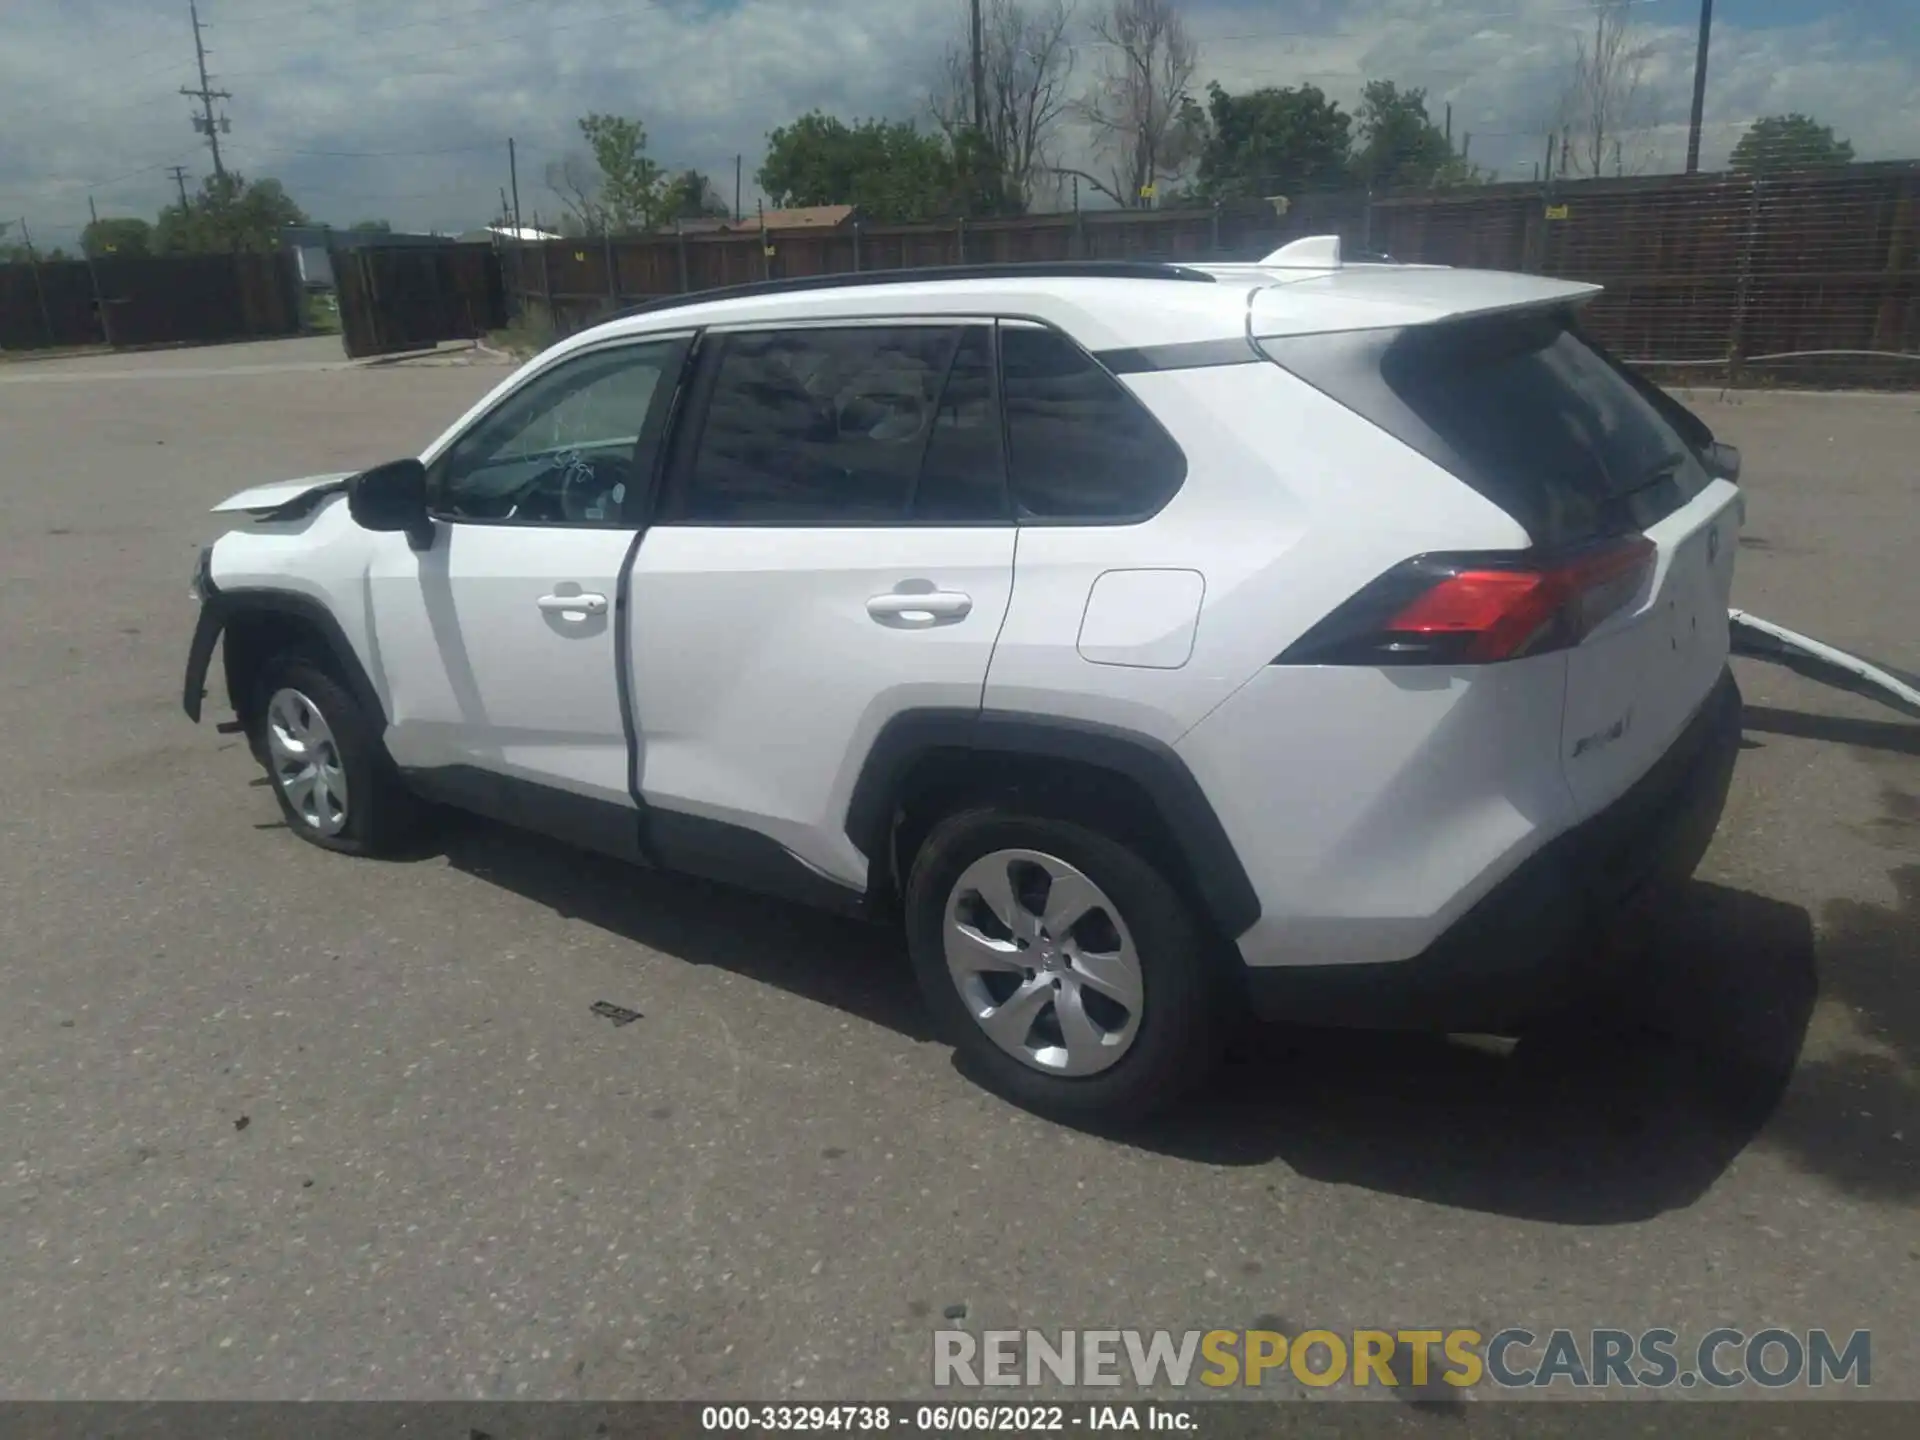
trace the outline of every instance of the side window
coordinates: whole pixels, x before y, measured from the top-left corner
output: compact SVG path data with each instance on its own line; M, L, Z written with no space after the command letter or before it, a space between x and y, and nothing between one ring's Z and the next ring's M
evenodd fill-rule
M666 340L593 351L559 364L518 390L453 443L434 466L430 492L433 511L451 520L560 525L624 525L628 499L638 502L651 470L652 427L648 423L669 401L686 348L683 340Z
M1159 509L1179 488L1187 472L1184 454L1143 405L1085 351L1056 331L1007 324L1001 328L1002 402L1005 412L1011 489L1020 518L1098 522L1144 518Z
M987 337L983 327L901 325L739 333L713 337L709 402L685 472L676 518L683 523L831 526L997 518L1004 514L999 443L993 417Z
M1002 520L1008 515L1001 437L992 391L992 361L988 330L984 327L969 328L956 352L932 423L912 505L913 519L929 523Z

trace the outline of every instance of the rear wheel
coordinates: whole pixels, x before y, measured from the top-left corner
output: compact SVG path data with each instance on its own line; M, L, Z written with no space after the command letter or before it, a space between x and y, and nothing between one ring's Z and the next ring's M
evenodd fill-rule
M325 667L300 654L286 654L271 659L262 667L256 709L262 730L259 743L271 785L289 829L304 840L328 850L363 855L393 854L416 835L421 807L401 781L379 741L376 723Z
M1153 865L1132 850L1077 824L981 808L950 817L931 832L912 867L906 904L910 949L920 985L939 1025L974 1072L992 1088L1026 1108L1068 1120L1104 1123L1134 1121L1170 1107L1195 1088L1219 1055L1218 994L1202 931L1181 896Z

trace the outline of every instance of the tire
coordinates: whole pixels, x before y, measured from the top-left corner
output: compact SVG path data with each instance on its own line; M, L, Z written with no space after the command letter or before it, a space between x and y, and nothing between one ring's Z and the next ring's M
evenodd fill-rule
M270 785L289 829L301 839L328 851L363 856L393 855L404 851L418 834L424 807L406 788L381 744L376 723L327 667L302 653L273 656L261 669L254 713L261 717L259 744ZM298 782L312 767L301 763L305 752L320 757L321 783L304 787Z
M1159 870L1134 851L1080 825L988 808L957 813L934 827L914 859L905 902L909 949L918 980L939 1032L957 1048L963 1068L1013 1103L1048 1117L1089 1126L1129 1126L1172 1108L1200 1085L1221 1055L1221 989L1205 933L1186 903ZM1046 915L1063 880L1057 917L1082 912L1066 933L1049 933ZM985 912L983 885L997 893Z

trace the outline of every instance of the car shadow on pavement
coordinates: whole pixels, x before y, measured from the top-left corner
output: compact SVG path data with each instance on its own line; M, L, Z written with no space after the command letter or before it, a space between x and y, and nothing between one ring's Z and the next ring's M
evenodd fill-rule
M1909 1206L1920 1201L1920 973L1920 865L1904 865L1887 874L1897 898L1892 908L1855 900L1834 900L1823 907L1821 952L1824 996L1830 1001L1819 1048L1802 1061L1778 1117L1768 1128L1767 1139L1802 1168L1860 1196ZM1920 838L1920 809L1910 796L1885 822L1905 826L1911 838Z
M919 1042L933 1037L897 932L692 877L648 870L484 820L460 817L444 825L437 848L454 868L510 890L565 917L577 919L687 963L716 966L887 1027Z
M1615 1015L1559 1023L1506 1045L1423 1036L1330 1031L1260 1031L1244 1038L1210 1090L1179 1117L1128 1139L1144 1148L1211 1164L1258 1165L1278 1159L1305 1177L1490 1213L1564 1223L1598 1225L1638 1221L1693 1202L1762 1130L1793 1074L1815 1001L1814 930L1805 909L1695 880L1662 905L1621 958L1645 978Z
M1652 917L1625 958L1643 978L1636 1001L1612 1020L1562 1025L1502 1047L1417 1035L1249 1026L1209 1089L1168 1119L1112 1138L1199 1165L1253 1166L1281 1162L1306 1177L1497 1214L1596 1226L1641 1220L1695 1201L1755 1138L1845 1190L1890 1200L1920 1197L1912 1138L1920 1129L1920 986L1913 983L1913 936L1920 933L1920 866L1892 874L1902 902L1893 908L1837 901L1824 912L1817 964L1829 997L1854 1012L1857 1043L1801 1059L1816 996L1814 923L1804 908L1702 881L1690 882ZM487 821L450 823L436 848L455 868L682 962L716 966L924 1041L934 1038L896 932L695 879L645 871Z
M1825 715L1749 704L1742 713L1745 731L1820 740L1889 753L1920 756L1920 727L1909 721L1883 721Z

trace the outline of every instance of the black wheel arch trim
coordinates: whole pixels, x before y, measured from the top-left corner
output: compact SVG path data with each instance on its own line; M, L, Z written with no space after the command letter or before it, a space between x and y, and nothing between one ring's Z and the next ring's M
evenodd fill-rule
M1233 845L1200 784L1173 748L1148 735L1094 722L1014 712L916 708L893 716L876 735L848 800L846 834L873 867L886 863L902 785L917 762L933 752L947 751L1057 758L1112 771L1138 783L1184 856L1199 901L1218 930L1229 940L1238 940L1261 916L1260 900Z
M182 698L188 717L197 723L201 717L206 678L215 641L236 619L258 615L279 615L303 623L318 634L347 689L384 732L388 722L383 704L357 653L335 615L321 600L298 592L263 587L217 588L207 581L189 657Z

